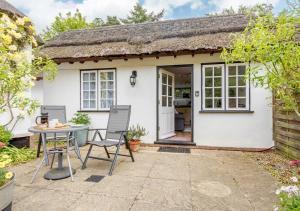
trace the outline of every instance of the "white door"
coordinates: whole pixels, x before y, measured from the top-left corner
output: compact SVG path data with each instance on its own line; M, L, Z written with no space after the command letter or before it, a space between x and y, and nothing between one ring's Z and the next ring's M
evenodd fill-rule
M165 139L171 137L175 135L175 127L174 123L175 119L174 99L174 74L165 70L161 69L160 68L159 77L159 130L159 139Z

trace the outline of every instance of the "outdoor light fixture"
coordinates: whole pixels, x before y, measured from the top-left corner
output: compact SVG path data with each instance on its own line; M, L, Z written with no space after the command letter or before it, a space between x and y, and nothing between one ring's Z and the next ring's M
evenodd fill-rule
M132 71L132 73L130 77L130 83L132 87L135 86L136 83L137 71L133 70L135 71Z

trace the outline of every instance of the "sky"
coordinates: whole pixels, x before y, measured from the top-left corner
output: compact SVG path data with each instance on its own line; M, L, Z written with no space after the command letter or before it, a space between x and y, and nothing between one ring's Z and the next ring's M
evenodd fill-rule
M97 17L104 18L108 15L115 15L119 17L125 17L137 2L141 4L150 11L157 12L165 8L165 14L164 19L174 19L196 17L204 16L209 13L220 11L225 8L231 7L236 8L240 5L250 6L259 3L271 3L274 7L274 12L277 13L287 7L286 0L7 0L12 4L32 19L39 33L53 22L55 17L59 13L65 14L70 11L73 12L78 8L84 16L90 21Z

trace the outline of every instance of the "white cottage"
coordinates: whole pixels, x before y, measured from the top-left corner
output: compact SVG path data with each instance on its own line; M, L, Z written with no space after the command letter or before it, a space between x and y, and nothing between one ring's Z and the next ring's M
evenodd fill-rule
M141 24L113 26L94 29L74 30L62 33L52 40L48 41L43 48L42 52L59 63L59 73L54 81L43 81L43 104L48 105L66 105L69 120L75 112L86 112L92 117L92 127L105 127L107 123L109 106L113 104L132 104L131 125L136 124L144 126L148 132L147 136L143 138L144 143L188 144L206 147L229 148L245 148L249 149L268 148L273 146L272 133L272 123L271 92L262 88L256 88L244 79L245 69L248 64L238 63L227 65L220 58L220 53L224 47L228 46L231 38L230 34L242 32L247 24L247 19L242 15L208 17L178 20L172 20Z

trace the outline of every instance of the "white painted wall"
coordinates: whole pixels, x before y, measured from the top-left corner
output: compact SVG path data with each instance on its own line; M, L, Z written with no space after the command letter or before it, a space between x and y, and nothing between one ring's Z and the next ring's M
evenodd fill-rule
M105 68L117 68L117 104L132 104L131 124L139 124L145 127L149 133L143 140L146 143L153 143L156 138L156 66L165 65L194 64L194 91L201 91L201 63L220 62L219 54L210 55L208 54L200 54L202 55L186 56L152 58L122 60L91 62L69 64L65 63L59 65L59 73L54 81L44 81L43 86L44 94L43 101L45 105L66 105L67 109L67 118L70 119L74 113L80 109L80 69ZM197 145L208 146L231 147L263 148L273 146L272 133L272 109L267 98L271 96L270 92L262 88L257 88L251 87L251 109L255 113L228 113L224 114L216 113L199 113L201 106L201 100L200 96L194 98L194 140ZM93 127L106 127L108 116L108 112L90 112ZM129 79L132 70L137 70L137 82L134 88L130 86Z

